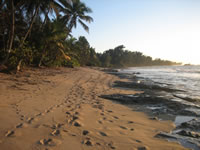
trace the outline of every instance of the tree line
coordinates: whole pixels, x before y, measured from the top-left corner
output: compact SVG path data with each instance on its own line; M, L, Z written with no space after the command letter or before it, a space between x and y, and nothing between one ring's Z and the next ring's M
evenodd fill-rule
M89 60L85 57L86 53L94 53L94 49L88 47L87 41L84 37L80 37L78 40L73 38L71 34L73 28L77 28L76 27L78 23L83 27L85 31L89 32L89 26L85 23L91 23L93 20L92 16L87 15L93 11L84 3L79 0L1 0L0 3L0 60L1 66L5 66L9 69L15 69L20 70L21 66L28 65L41 67L42 65L47 66L68 66L72 65L85 64L84 59Z
M124 46L119 46L113 49L108 50L103 53L96 53L95 49L91 47L85 36L81 36L77 39L72 36L72 29L76 27L78 23L83 27L86 32L90 32L87 23L92 23L93 19L89 14L93 12L86 4L79 0L1 0L0 4L0 69L4 68L8 70L14 70L19 71L24 66L35 66L39 67L44 66L65 66L69 67L80 66L90 66L113 67L135 66L152 65L173 65L177 63L158 59L154 60L150 57L146 56L139 52L132 52L124 49Z
M101 66L106 67L127 67L144 66L148 66L173 65L181 65L181 63L174 62L166 60L157 59L153 59L152 57L144 55L143 53L136 51L125 50L125 47L122 45L118 46L116 48L107 50L101 54L98 54L98 57L101 63Z

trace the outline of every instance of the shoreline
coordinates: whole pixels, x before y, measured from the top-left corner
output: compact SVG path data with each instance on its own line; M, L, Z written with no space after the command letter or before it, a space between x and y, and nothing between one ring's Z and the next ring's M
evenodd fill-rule
M100 97L105 94L109 95L114 94L123 94L132 95L138 93L138 91L121 89L112 87L114 81L129 81L126 79L120 79L119 77L107 74L94 68L78 68L72 69L68 68L48 69L38 69L30 68L22 73L15 75L9 75L0 73L0 118L1 122L0 127L0 149L20 150L21 149L67 149L71 150L76 149L133 149L137 150L144 149L151 149L156 150L163 149L174 149L178 150L187 149L175 142L169 142L165 139L154 137L161 132L169 132L174 128L174 124L170 121L165 121L153 120L146 114L141 112L133 111L133 109L127 107L102 98Z
M174 89L171 87L164 86L160 83L151 81L149 79L138 77L139 72L130 73L126 72L122 72L119 70L105 70L105 71L118 77L124 79L128 79L128 81L115 81L114 87L125 89L123 88L142 91L144 92L131 95L123 94L103 95L102 97L122 104L141 112L144 112L149 115L154 119L159 120L169 120L173 121L176 126L171 132L170 134L161 132L163 133L158 134L158 137L167 139L170 141L176 141L180 143L185 147L197 150L200 148L199 141L200 133L200 127L199 129L200 122L199 118L200 114L200 106L198 101L190 98L179 96L179 92L183 93L185 91Z

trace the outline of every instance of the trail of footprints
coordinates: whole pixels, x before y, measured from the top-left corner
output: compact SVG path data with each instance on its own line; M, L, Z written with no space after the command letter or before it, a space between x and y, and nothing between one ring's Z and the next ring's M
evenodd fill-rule
M70 110L65 112L66 116L66 120L65 123L58 123L53 125L49 127L49 126L44 124L43 126L47 126L46 127L51 129L51 133L49 134L53 137L51 138L41 139L36 142L40 145L47 146L56 146L56 145L61 143L62 142L54 138L55 137L61 136L62 131L63 132L69 132L63 128L66 125L70 125L76 127L82 127L82 123L78 121L79 117L78 109L82 108L81 107L81 104L87 103L89 102L85 100L90 97L93 99L90 103L94 106L93 107L101 110L100 116L101 114L102 118L97 122L102 125L104 121L108 121L111 123L115 122L114 121L119 119L120 118L116 116L112 116L112 111L110 110L104 110L104 106L99 100L97 96L96 91L98 87L97 84L99 83L101 84L107 82L106 77L102 78L100 74L96 78L91 76L88 80L83 83L79 83L81 82L81 77L79 78L69 92L68 96L67 96L65 101L58 104L52 106L42 112L40 112L36 114L32 117L27 117L22 114L20 109L18 109L18 105L16 104L12 106L16 109L16 114L21 118L22 122L17 124L14 129L8 130L5 134L6 137L10 137L14 136L16 130L20 128L23 128L26 123L26 126L31 125L32 122L37 120L43 116L47 115L52 112L56 109L59 109L63 107L64 107ZM82 141L81 143L90 146L94 145L94 144L99 146L103 144L104 145L111 149L116 149L112 141L107 143L102 143L98 142L94 143L91 137L87 137L90 133L90 131L82 129L82 135L85 136ZM126 127L118 125L120 129L134 131L133 127L129 129ZM99 130L99 136L100 135L103 137L109 136L105 133ZM107 119L104 114L106 113L109 114L113 120L112 119L108 120ZM82 85L89 85L86 87L90 93L85 93L86 91ZM108 88L104 86L102 90L103 91L107 91L112 88L110 87ZM129 121L126 123L130 124L134 123L133 121ZM109 86L110 86L112 81L108 81ZM100 82L94 82L94 80L98 80ZM75 134L71 134L72 136L76 136ZM86 83L91 83L89 84Z

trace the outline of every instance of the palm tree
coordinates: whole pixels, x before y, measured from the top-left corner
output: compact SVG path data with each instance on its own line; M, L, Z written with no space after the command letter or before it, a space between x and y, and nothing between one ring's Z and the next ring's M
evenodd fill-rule
M8 11L12 12L11 13L11 16L8 17L12 18L11 21L12 19L11 23L12 22L9 29L10 29L9 35L7 36L9 37L8 40L8 46L6 52L7 50L7 54L5 58L1 64L2 65L4 65L7 61L9 57L12 47L14 38L15 24L15 9L14 0L10 0L12 1L7 2L7 5L5 0L4 2L3 0L1 7L2 7L2 9L6 3L7 7Z
M73 0L73 1L69 3L70 2L64 1L65 2L61 1L61 2L64 7L62 10L62 11L64 14L62 18L64 22L67 26L69 30L69 32L71 32L73 27L77 28L77 22L79 22L84 29L88 32L89 32L89 27L84 23L86 22L91 23L93 20L94 19L90 16L89 16L85 14L90 13L93 11L88 7L85 4L79 0Z
M40 67L45 56L48 51L52 49L52 47L54 47L53 49L55 49L59 51L65 59L70 60L70 57L66 55L64 51L64 47L62 43L64 42L68 34L68 30L63 22L58 18L52 22L48 22L45 26L44 30L43 31L43 45L44 45L42 53L38 66Z
M57 1L58 0L44 0L46 1L38 0L26 0L24 6L24 10L25 8L26 14L27 14L31 16L31 20L27 31L20 45L20 47L23 46L24 43L30 33L32 29L33 23L34 23L37 16L43 14L45 15L44 24L45 24L48 17L48 15L50 12L53 13L53 10L58 16L59 14L59 12L57 8L59 7L61 8L62 6L58 2L59 0ZM62 0L60 0L60 1L64 1Z

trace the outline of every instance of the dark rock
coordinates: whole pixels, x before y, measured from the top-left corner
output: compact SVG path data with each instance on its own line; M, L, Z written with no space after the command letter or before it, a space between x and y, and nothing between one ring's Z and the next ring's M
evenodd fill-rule
M176 134L178 134L184 136L186 136L194 138L200 138L200 134L195 132L183 130L181 130L181 131Z
M187 122L185 122L183 123L177 127L177 129L184 128L189 129L195 131L199 131L200 129L200 121L195 119L192 120Z
M159 133L154 137L159 138L167 138L178 139L176 137L170 134L162 132Z
M150 84L145 83L141 82L130 82L116 81L114 86L116 87L120 87L129 88L137 89L148 90L146 89L157 91L173 92L181 91L183 90L172 89L167 87L163 87L152 83Z

